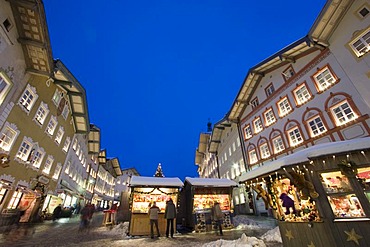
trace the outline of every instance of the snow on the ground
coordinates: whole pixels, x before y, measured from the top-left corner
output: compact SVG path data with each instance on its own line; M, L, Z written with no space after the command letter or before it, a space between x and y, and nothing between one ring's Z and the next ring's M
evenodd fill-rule
M247 236L243 233L241 237L239 239L235 240L225 240L221 239L216 241L204 244L202 247L249 247L266 247L266 246L263 240L261 240L255 237L249 237Z
M282 243L282 240L280 232L279 227L275 227L275 228L268 231L264 234L261 237L261 239L267 242L277 242Z

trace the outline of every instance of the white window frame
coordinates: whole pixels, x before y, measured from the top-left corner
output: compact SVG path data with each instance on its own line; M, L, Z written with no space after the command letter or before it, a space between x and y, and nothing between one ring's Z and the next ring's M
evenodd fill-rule
M337 126L340 126L345 124L358 118L357 114L354 112L351 106L347 100L345 100L336 105L331 107L330 109L335 120Z
M52 178L56 180L58 179L62 169L62 165L61 163L57 163L56 167L55 168L54 173Z
M285 148L284 141L283 143L282 135L281 137L280 135L272 139L272 141L274 149L274 153L276 154L282 152Z
M44 167L42 172L46 174L49 174L53 163L54 161L54 159L52 155L48 155L48 156L45 162Z
M0 70L0 106L4 101L5 99L13 85L12 81L10 79L6 74L4 71Z
M67 101L63 109L62 114L61 114L64 119L66 120L68 117L70 110L69 109L69 105Z
M38 169L40 168L42 161L45 155L45 153L44 149L39 147L40 148L35 149L34 154L31 161L30 162L33 166L34 167Z
M42 102L41 102L39 107L35 115L34 119L38 125L39 124L41 126L43 125L47 116L49 112L48 105L46 103Z
M8 122L6 122L0 133L0 149L1 149L7 152L10 152L14 144L16 139L18 136L20 132L15 124L12 124Z
M244 131L245 139L249 139L253 136L252 129L250 124L249 124L244 127Z
M38 96L36 90L36 88L31 86L29 83L26 88L22 94L18 102L18 105L21 106L22 109L29 114L33 106L37 100Z
M276 119L273 111L272 108L268 109L264 114L264 115L267 127L268 126L269 126L275 123L276 121Z
M268 97L274 93L275 91L273 84L272 83L268 85L265 89L266 96Z
M294 94L296 101L298 105L302 105L307 102L312 98L312 96L309 91L306 84L304 82L303 84L299 86L294 90Z
M17 152L17 153L16 157L21 160L25 162L26 162L31 151L33 146L33 140L30 138L25 136Z
M314 137L322 134L326 132L327 130L322 119L319 115L315 115L317 116L310 118L311 119L307 120L307 124L309 128L311 136L312 137Z
M261 156L264 160L265 159L271 156L269 148L267 143L262 143L264 144L260 145L260 150Z
M59 146L61 142L65 132L64 129L64 127L62 126L60 126L57 132L55 139L55 141L57 144Z
M52 98L53 103L58 107L60 102L63 97L63 92L59 89L57 88Z
M75 152L77 149L78 141L76 137L73 141L73 146L72 147Z
M280 117L286 116L287 115L292 111L292 107L288 99L288 97L286 97L282 98L279 102L278 100L279 113Z
M335 84L337 81L336 77L334 75L328 66L325 66L316 73L313 77L318 87L319 91L324 91L328 88Z
M255 149L251 150L248 152L249 161L251 165L252 164L259 162L258 161L257 153Z
M263 130L263 126L262 121L260 117L256 118L254 121L253 119L253 124L255 133L259 133Z
M70 137L66 137L62 151L63 149L64 152L68 152L68 151L71 141Z
M8 204L7 209L16 209L18 205L23 194L23 193L20 189L16 189L13 193L11 198Z
M303 142L304 141L303 138L302 134L298 126L297 126L288 130L288 136L290 144L290 146L296 146Z
M47 126L45 130L45 131L49 136L53 136L54 133L58 123L57 120L58 119L54 116L51 116L51 117Z
M363 32L359 35L350 43L350 46L353 51L356 55L357 57L361 57L368 53L370 50L370 28L369 28Z

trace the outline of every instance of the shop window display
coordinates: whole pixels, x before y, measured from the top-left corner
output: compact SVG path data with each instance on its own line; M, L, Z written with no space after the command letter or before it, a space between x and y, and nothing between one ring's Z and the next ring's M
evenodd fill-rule
M355 194L352 186L350 183L348 178L339 171L333 171L335 172L321 173L320 178L335 217L338 218L343 218L364 217L365 215L360 202Z
M171 197L174 202L176 205L177 197L177 192L173 191L172 189L164 188L157 188L153 189L145 188L136 188L133 195L132 212L135 213L147 213L149 209L151 204L156 201L156 205L160 208L162 214L165 210L166 203Z
M370 167L366 167L364 168L359 168L358 171L357 175L357 179L362 187L366 196L370 203Z

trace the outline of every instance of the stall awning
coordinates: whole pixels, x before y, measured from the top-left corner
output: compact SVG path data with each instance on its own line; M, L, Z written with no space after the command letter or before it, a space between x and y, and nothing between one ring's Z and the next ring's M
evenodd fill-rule
M179 178L175 177L176 178L160 177L150 177L136 176L132 176L130 184L130 187L135 187L139 186L146 187L156 187L160 186L165 187L183 187L183 183Z
M370 137L366 137L364 138L359 138L351 140L326 143L322 144L318 144L296 152L292 154L274 161L266 162L263 166L259 167L240 176L239 181L243 182L254 179L258 177L272 173L278 170L283 167L297 164L310 161L310 159L326 155L336 154L360 150L369 149L370 147Z
M234 187L239 185L234 181L229 179L208 178L195 178L187 177L186 176L185 181L194 186L213 187Z

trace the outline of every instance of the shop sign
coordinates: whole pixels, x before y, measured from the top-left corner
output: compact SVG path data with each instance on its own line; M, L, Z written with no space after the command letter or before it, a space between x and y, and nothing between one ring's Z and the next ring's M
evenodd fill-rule
M38 178L38 182L39 182L43 184L48 184L50 180L46 177L44 176L39 176Z

